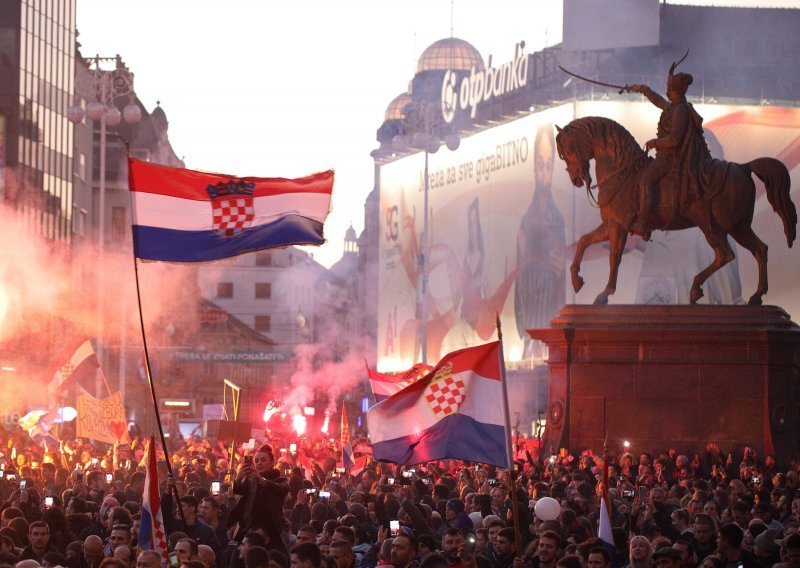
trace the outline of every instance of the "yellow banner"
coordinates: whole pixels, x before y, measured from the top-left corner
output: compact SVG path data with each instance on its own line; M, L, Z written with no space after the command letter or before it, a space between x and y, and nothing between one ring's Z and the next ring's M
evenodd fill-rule
M121 397L119 392L115 392L111 396L99 399L92 396L82 388L78 386L77 401L77 436L113 444L115 442L130 443L127 426L127 422Z

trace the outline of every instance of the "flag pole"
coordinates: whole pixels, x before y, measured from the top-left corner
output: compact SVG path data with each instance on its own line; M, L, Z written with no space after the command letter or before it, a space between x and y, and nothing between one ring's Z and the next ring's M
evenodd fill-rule
M605 506L610 518L611 512L611 508L608 499L608 476L609 466L608 461L609 457L608 448L608 432L606 420L606 399L604 396L603 401L603 417L604 439L603 460L602 483L603 483L602 492L605 502Z
M499 343L499 359L501 379L501 388L503 399L503 404L505 427L505 435L507 458L507 465L509 472L512 512L514 524L515 538L515 552L517 557L521 558L522 551L521 546L521 535L519 517L516 481L516 477L517 473L514 468L513 454L511 440L511 435L506 373L503 350L502 329L499 313L496 313L496 324Z
M142 306L138 267L138 262L134 251L133 257L138 311L143 344L145 370L150 392L156 420L169 477L174 478L170 455L167 446L160 415L153 379L151 373L151 369ZM186 522L180 502L180 498L177 491L177 487L173 484L169 484L171 488L179 516L182 523L186 527ZM130 156L128 155L129 188L130 186ZM130 202L131 204L131 215L133 215L133 199L131 194ZM129 150L126 143L126 151Z

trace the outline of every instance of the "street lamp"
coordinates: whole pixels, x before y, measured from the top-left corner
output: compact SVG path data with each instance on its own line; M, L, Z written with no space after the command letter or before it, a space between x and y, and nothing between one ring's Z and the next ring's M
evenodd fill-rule
M128 124L138 123L141 119L141 109L135 103L135 94L133 86L133 75L124 64L120 56L110 57L102 57L98 56L89 60L89 75L76 76L76 84L85 87L85 92L90 90L95 99L87 104L86 110L77 103L68 109L67 118L75 125L80 124L87 115L92 121L100 123L99 187L98 206L98 272L97 276L98 294L97 329L97 358L102 364L103 358L102 336L103 332L104 294L102 283L102 277L105 237L105 211L107 127L117 127L123 120ZM128 103L121 112L116 104L117 98L128 97ZM100 395L101 380L98 374L96 385L96 395ZM120 384L124 385L124 366L120 366ZM101 67L113 63L113 68L107 70Z
M412 103L406 107L404 124L405 132L394 137L392 143L395 150L400 152L412 149L424 150L424 205L422 253L418 256L419 282L417 288L421 297L420 317L421 321L421 331L420 338L422 363L427 364L427 338L429 309L428 298L430 240L429 231L429 154L437 153L443 139L448 149L455 152L460 144L460 137L444 122L443 115L452 109L443 101L426 100Z

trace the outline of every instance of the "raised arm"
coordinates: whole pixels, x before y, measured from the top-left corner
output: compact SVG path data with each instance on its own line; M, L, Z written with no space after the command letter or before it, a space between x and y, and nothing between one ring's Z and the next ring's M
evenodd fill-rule
M643 95L654 105L663 110L669 105L669 101L654 91L646 85L630 85L625 88L626 91L639 93Z

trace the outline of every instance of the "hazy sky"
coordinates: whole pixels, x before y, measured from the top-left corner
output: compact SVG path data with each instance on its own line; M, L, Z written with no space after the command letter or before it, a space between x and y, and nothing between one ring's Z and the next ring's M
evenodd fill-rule
M373 186L374 168L369 152L377 147L376 132L389 102L408 88L420 53L434 41L452 35L468 41L496 65L512 59L516 41L525 40L527 53L561 41L562 0L78 0L77 24L84 57L120 55L134 73L137 94L149 111L160 101L170 122L169 138L176 152L192 168L236 175L297 177L332 168L336 170L332 212L326 225L327 244L313 250L316 259L328 267L341 256L344 232L351 223L359 233L363 227L363 202ZM797 7L800 2L767 0L755 2L729 0L724 2L673 2L669 3Z

